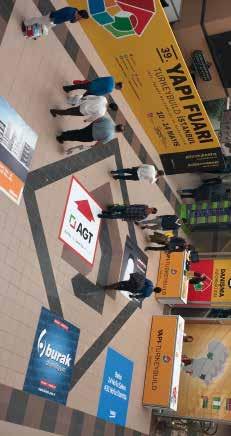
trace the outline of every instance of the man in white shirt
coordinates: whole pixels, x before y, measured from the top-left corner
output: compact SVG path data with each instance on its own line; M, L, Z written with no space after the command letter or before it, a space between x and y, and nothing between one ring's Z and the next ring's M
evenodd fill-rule
M162 170L158 170L152 165L144 164L138 167L137 167L118 169L114 171L111 171L111 175L112 174L114 179L119 180L131 180L135 181L139 180L142 181L146 181L152 184L156 182L159 178L165 174Z
M50 112L54 118L56 115L69 116L82 116L87 117L83 122L93 122L98 119L104 116L108 109L109 108L114 111L118 111L118 107L116 103L110 103L109 105L107 99L103 96L86 95L75 101L78 101L77 106L67 109L63 110L55 109L51 109Z

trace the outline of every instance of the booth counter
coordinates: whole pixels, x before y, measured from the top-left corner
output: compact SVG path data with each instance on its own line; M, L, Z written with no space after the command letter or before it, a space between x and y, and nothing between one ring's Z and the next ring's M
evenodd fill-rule
M166 409L176 411L177 409L180 376L184 329L184 319L179 316L153 316L151 328L149 345L146 368L143 398L143 405L147 407Z

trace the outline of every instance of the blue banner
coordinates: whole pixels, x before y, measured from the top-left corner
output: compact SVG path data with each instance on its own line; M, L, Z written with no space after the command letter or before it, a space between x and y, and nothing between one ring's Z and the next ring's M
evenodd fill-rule
M80 331L78 328L46 309L42 308L36 332L31 355L23 388L26 391L66 405L66 402L69 390Z
M129 360L111 348L108 348L105 367L99 402L97 416L102 419L118 425L125 426L129 401L130 391L133 369L133 362Z

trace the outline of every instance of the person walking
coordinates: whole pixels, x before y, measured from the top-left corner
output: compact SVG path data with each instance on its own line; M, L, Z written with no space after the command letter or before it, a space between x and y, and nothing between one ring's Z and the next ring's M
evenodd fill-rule
M227 175L223 175L220 177L216 177L203 180L203 183L206 184L214 185L215 184L226 184L231 185L231 174L225 174Z
M157 229L165 231L174 230L178 230L181 226L187 222L187 220L183 218L181 219L176 215L161 215L159 216L149 220L145 220L138 223L136 224L138 225L143 229L157 230Z
M57 141L61 144L66 141L71 141L90 142L97 141L97 143L101 142L105 144L115 138L117 133L124 131L124 126L121 124L115 125L113 121L106 117L101 117L90 124L86 127L82 129L76 130L63 131L60 135L56 137Z
M66 7L53 11L48 14L44 16L38 17L33 17L29 19L25 19L22 23L22 28L23 32L25 31L25 27L27 26L31 26L35 24L40 24L45 25L49 28L57 25L66 22L74 23L83 19L88 19L89 17L88 12L85 10L78 10L77 8L69 7Z
M113 76L108 76L104 77L100 77L95 79L91 81L85 80L77 80L73 81L73 85L69 85L63 86L63 90L67 93L73 91L73 90L82 89L86 91L84 95L88 95L103 96L112 92L114 89L121 90L123 85L122 82L115 82Z
M112 176L116 180L131 180L135 181L139 180L142 181L146 181L152 184L156 182L159 178L165 174L162 170L157 170L154 165L150 165L146 164L140 166L128 168L124 168L111 171Z
M108 104L108 102L106 98L102 96L97 96L89 95L81 98L77 106L63 110L59 109L50 109L50 112L53 117L56 117L57 115L66 116L83 116L87 117L83 122L93 122L99 118L103 117L109 108L113 111L117 111L118 107L116 103L112 103Z
M219 183L210 184L208 183L204 183L197 188L193 189L184 189L180 191L180 194L182 199L187 198L192 198L196 201L220 201L228 195L230 194L231 190L227 189L227 185L223 184L219 182Z
M157 293L161 293L161 288L157 287L154 288L154 286L151 280L147 279L143 274L136 272L135 273L131 273L129 279L130 280L117 282L110 285L104 286L105 291L106 290L110 290L125 291L129 292L129 296L130 298L134 298L138 300L142 300L151 296L153 292Z
M167 237L168 239L167 243L162 246L158 247L154 247L150 246L145 247L145 251L166 251L170 253L171 252L181 252L185 250L186 250L187 246L186 242L183 238L174 236L175 237Z
M142 204L134 204L132 205L112 205L108 207L109 208L97 216L104 219L121 219L124 221L138 221L145 218L150 214L154 214L158 212L156 208L150 208L149 206Z

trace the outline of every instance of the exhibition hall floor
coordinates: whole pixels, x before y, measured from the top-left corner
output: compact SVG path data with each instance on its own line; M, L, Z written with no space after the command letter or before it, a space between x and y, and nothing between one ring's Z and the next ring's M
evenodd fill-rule
M52 118L49 112L50 107L66 107L66 96L61 87L75 79L90 78L109 74L79 24L57 26L46 38L35 41L24 39L20 27L22 18L35 16L67 4L62 0L5 0L0 2L0 94L15 110L39 137L21 202L19 206L0 192L0 417L0 435L35 435L39 434L96 435L136 435L149 434L151 411L142 407L142 396L150 328L152 315L163 313L163 307L156 302L154 297L147 299L140 308L119 292L105 293L100 286L118 280L131 245L137 243L140 250L136 256L148 261L143 251L146 244L145 234L140 229L121 221L102 222L93 268L88 265L58 238L71 180L73 175L102 207L112 203L145 203L158 208L158 214L173 213L177 205L176 190L183 176L164 178L157 184L150 185L134 182L120 183L110 178L109 171L122 165L126 167L153 162L161 169L159 156L120 92L116 91L111 95L120 108L115 120L126 124L125 133L109 143L68 156L63 155L55 138L58 131L84 126L80 118ZM66 406L23 392L24 382L42 306L48 309L78 328L80 332L72 383ZM97 418L97 413L108 346L134 363L126 424L126 430ZM149 253L147 276L155 283L158 269L159 253Z

